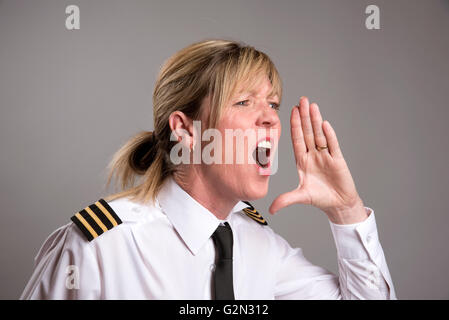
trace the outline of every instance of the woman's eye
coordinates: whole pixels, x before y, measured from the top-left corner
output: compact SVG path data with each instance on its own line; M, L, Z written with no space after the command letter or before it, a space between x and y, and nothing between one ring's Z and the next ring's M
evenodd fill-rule
M279 110L279 104L273 102L269 104L273 106L271 107L276 110Z
M243 100L245 101L240 101L235 104L237 105L241 105L246 106L245 102L246 103L250 100Z
M235 105L244 106L248 106L249 102L249 100L242 100L244 101L240 101L235 104ZM280 107L278 103L272 102L270 103L269 103L271 107L272 108L276 110L279 110L279 106Z

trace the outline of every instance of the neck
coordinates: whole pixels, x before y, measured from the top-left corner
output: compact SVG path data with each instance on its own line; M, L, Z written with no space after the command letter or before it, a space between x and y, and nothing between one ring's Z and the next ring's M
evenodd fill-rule
M218 218L218 219L223 220L227 218L233 207L237 204L238 200L228 198L216 187L219 187L217 183L209 183L209 181L196 172L189 171L185 172L174 172L173 177L177 184L194 199Z

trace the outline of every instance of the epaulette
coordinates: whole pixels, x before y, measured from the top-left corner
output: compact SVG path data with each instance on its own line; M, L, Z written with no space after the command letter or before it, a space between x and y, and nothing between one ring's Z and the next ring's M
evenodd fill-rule
M70 218L83 233L89 241L91 241L96 238L100 235L109 230L122 223L121 219L117 215L104 199L100 199L93 204L88 206Z
M258 211L247 201L242 201L245 203L250 207L248 207L243 209L243 212L248 216L257 222L263 225L267 225L267 223L266 221Z

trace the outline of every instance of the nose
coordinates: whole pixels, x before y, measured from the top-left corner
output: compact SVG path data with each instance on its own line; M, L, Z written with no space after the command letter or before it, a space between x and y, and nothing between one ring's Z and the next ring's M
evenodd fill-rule
M259 115L257 119L257 126L262 127L270 128L278 125L280 120L279 119L277 112L275 109L271 108L269 103L265 103L265 105L261 106Z

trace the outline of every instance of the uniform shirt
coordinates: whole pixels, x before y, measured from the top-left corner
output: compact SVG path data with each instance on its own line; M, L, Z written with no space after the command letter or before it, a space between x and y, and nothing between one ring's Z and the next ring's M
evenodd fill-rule
M379 242L373 209L367 208L369 216L365 221L351 225L337 225L329 222L337 248L339 276L309 262L304 256L300 248L293 248L267 225L260 224L241 210L249 205L241 201L233 209L226 220L219 220L181 188L173 179L169 178L165 182L154 203L144 205L122 198L107 202L123 222L89 242L77 226L71 222L53 232L47 239L36 256L34 272L20 299L212 299L212 278L216 253L211 236L219 224L227 221L232 228L234 240L233 255L234 294L236 299L395 299L395 293L382 248Z

